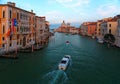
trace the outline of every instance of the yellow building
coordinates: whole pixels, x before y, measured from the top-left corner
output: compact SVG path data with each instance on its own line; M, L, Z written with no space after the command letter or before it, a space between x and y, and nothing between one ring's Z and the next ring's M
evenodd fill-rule
M117 27L117 19L115 18L112 19L107 21L102 22L101 25L101 31L102 39L105 35L106 34L111 34L115 36L116 35Z
M15 3L8 2L7 4L0 4L0 49L3 51L12 51L18 48L23 47L32 46L30 45L34 44L35 40L35 13L33 13L33 11L30 12L23 9L19 8L15 6Z
M100 26L103 21L104 20L98 20L97 23L96 36L98 38L102 37L101 36L101 30Z

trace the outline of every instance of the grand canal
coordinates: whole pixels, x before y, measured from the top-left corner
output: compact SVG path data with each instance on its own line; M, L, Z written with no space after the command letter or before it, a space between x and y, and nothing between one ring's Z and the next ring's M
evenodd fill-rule
M6 59L0 58L0 84L120 84L120 49L115 47L113 47L107 48L107 46L102 44L97 43L96 40L94 40L88 37L85 37L77 35L68 35L61 33L56 33L55 36L50 38L49 43L43 50L32 52L34 53L18 53L19 59L14 59L16 60L10 59ZM67 70L65 71L58 70L58 64L62 58L65 54L70 54L72 59L69 66ZM70 44L65 44L66 40L70 40Z

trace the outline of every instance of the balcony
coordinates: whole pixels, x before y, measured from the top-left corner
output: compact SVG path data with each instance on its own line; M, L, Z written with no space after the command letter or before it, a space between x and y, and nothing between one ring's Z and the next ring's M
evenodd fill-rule
M29 34L33 32L31 32L19 32L22 34Z

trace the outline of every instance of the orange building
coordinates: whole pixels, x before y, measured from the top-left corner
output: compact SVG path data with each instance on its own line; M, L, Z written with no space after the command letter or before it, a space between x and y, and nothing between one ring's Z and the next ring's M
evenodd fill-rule
M35 39L35 13L33 13L33 11L30 12L23 9L19 8L15 6L15 3L8 2L7 4L0 4L0 49L2 49L2 51L12 51L18 48L23 47L30 46L34 43Z
M97 22L89 22L91 23L87 25L87 34L88 36L92 36L96 35Z

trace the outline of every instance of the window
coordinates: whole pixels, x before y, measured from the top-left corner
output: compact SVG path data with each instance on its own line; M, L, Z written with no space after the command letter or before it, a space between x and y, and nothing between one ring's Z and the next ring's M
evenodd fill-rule
M109 34L111 34L111 29L109 29Z
M17 39L19 39L19 35L17 35Z
M3 36L2 38L3 42L5 40Z
M19 45L19 42L17 42L17 45Z
M12 40L12 36L10 36L10 42Z
M5 18L5 11L3 11L3 18Z
M11 42L9 46L11 47Z
M99 30L100 32L100 29Z
M109 24L109 27L111 27L111 24Z
M9 24L10 32L12 30L11 27L11 22L9 22Z
M5 47L4 43L3 45L2 43L2 47Z
M19 13L17 13L17 19L19 19Z
M20 40L20 46L22 44L22 40Z
M19 31L19 27L17 25L17 33Z
M101 25L102 24L99 24L99 28Z
M3 31L2 31L4 35L5 31L5 26L3 24Z
M12 11L10 9L9 14L10 18L12 18Z

